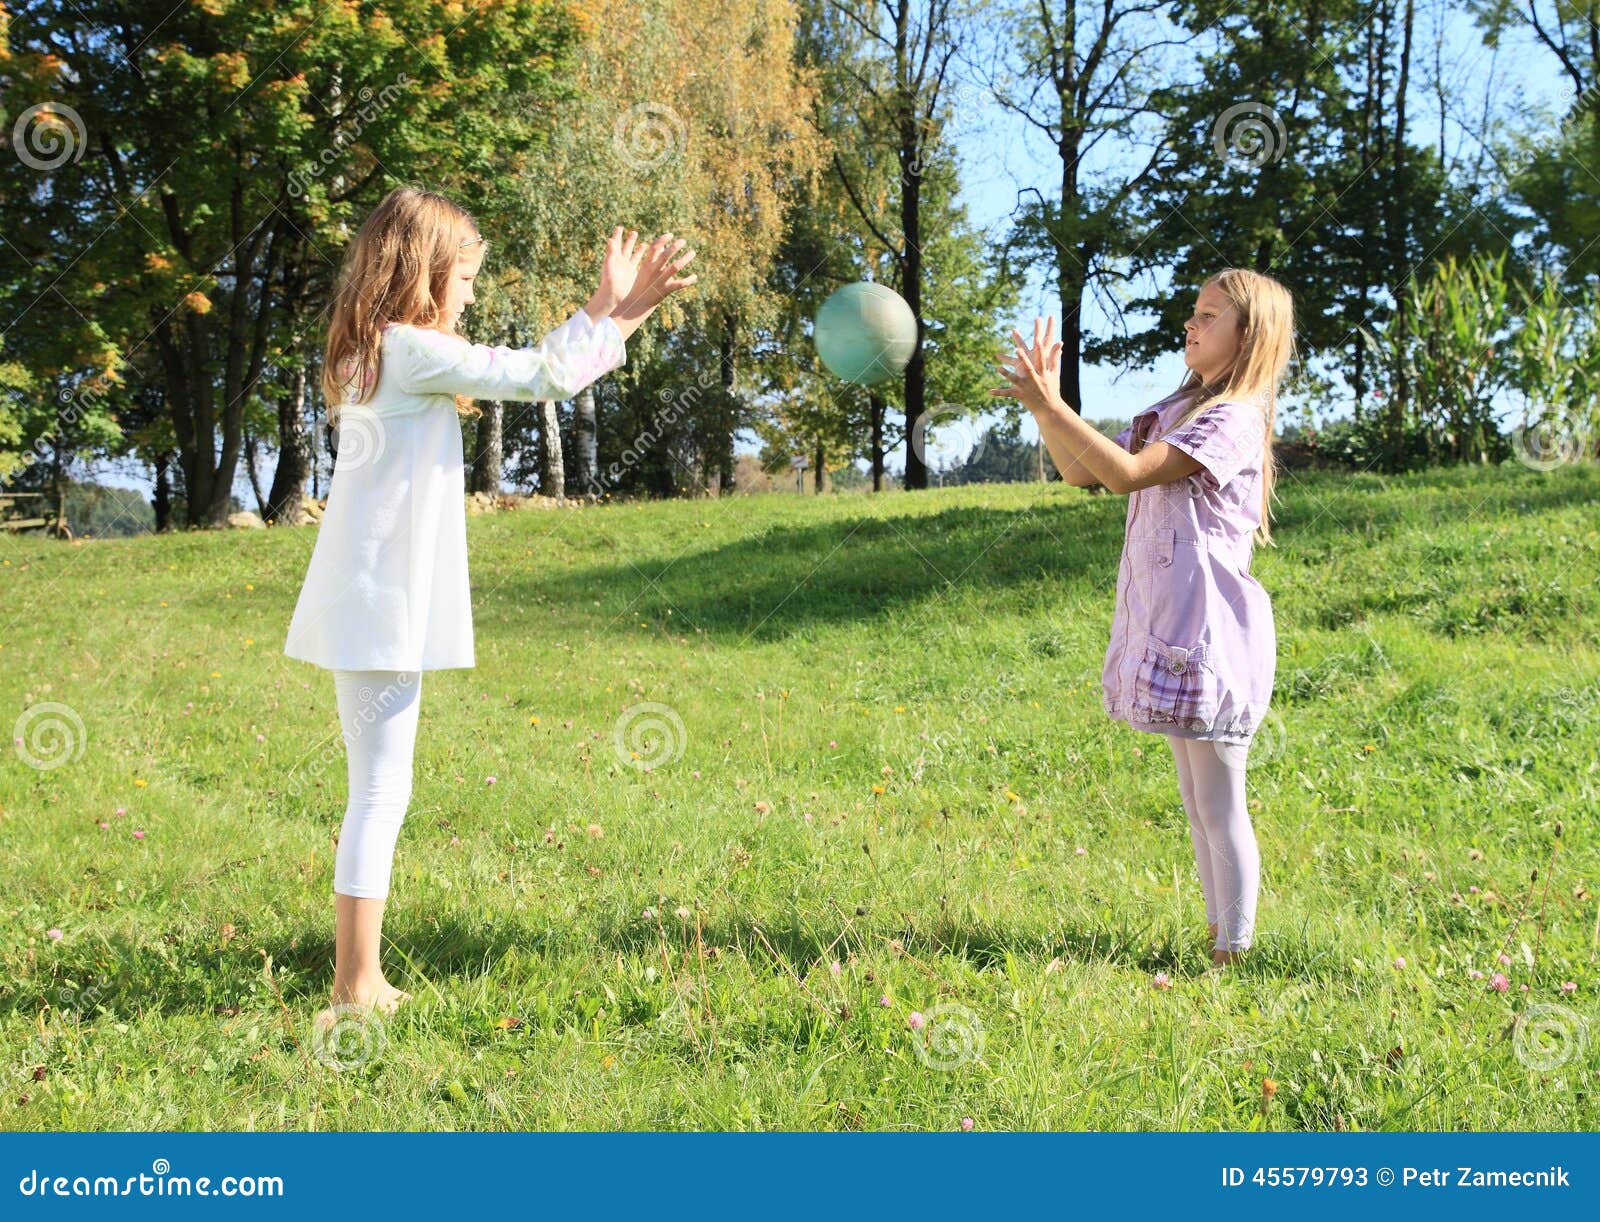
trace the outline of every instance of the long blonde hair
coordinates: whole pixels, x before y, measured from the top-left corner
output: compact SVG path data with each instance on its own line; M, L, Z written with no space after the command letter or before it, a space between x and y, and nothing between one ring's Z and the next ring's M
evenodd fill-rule
M393 189L370 213L348 247L333 300L321 380L330 423L337 423L337 409L343 402L365 402L375 390L379 372L383 327L392 322L439 329L442 301L463 246L480 237L474 219L462 208L442 195L410 186ZM480 416L482 411L465 396L455 397L459 415Z
M1183 426L1210 405L1223 401L1256 403L1264 414L1261 505L1257 536L1262 543L1273 544L1270 525L1271 500L1276 477L1276 464L1273 452L1278 387L1295 352L1292 294L1281 282L1267 275L1243 268L1226 268L1207 279L1202 287L1215 287L1233 306L1239 325L1239 352L1233 364L1218 379L1206 384L1196 370L1188 370L1176 393L1185 395L1193 401L1170 431Z

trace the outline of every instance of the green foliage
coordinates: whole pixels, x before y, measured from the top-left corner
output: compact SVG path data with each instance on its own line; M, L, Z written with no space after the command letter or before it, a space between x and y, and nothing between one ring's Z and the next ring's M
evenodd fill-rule
M35 304L9 326L7 342L34 371L161 387L161 405L197 524L225 515L243 443L245 409L280 367L303 360L300 334L326 296L352 228L389 188L409 180L449 188L470 201L476 187L517 174L548 120L536 107L513 108L511 100L548 96L578 29L575 11L560 2L516 0L467 15L453 0L400 0L380 6L300 0L268 5L232 0L175 6L155 1L56 3L46 0L10 22L0 103L13 115L42 102L52 107L23 138L66 142L60 159L0 157L0 198L8 218L8 240L0 252L0 284Z
M1512 287L1506 276L1505 256L1473 256L1463 262L1449 256L1431 265L1426 275L1408 278L1397 316L1380 332L1363 331L1378 358L1376 374L1386 400L1376 423L1388 443L1385 470L1408 470L1411 439L1420 438L1423 448L1422 461L1430 465L1443 461L1497 461L1510 453L1496 421L1512 371L1504 341L1512 321L1506 303Z
M1324 429L1320 443L1326 453L1338 447L1345 459L1391 472L1447 462L1504 460L1516 455L1534 465L1573 461L1594 452L1600 400L1600 293L1590 286L1570 287L1548 272L1531 285L1509 275L1503 255L1437 260L1425 274L1408 279L1398 314L1380 331L1363 331L1377 359L1375 406L1341 428Z
M1435 148L1408 133L1402 156L1395 153L1393 85L1398 34L1391 30L1382 67L1371 6L1351 0L1288 8L1267 0L1208 0L1182 6L1175 16L1195 37L1194 56L1150 93L1150 106L1162 117L1164 150L1135 200L1136 218L1120 230L1129 272L1151 274L1160 291L1120 293L1122 310L1155 319L1147 329L1094 337L1085 359L1143 363L1175 349L1204 279L1230 264L1271 274L1287 285L1296 299L1297 344L1303 357L1316 358L1359 395L1367 390L1368 373L1358 367L1359 326L1381 326L1389 317L1388 293L1419 265L1446 255L1505 249L1519 228L1502 193L1483 183L1450 180Z

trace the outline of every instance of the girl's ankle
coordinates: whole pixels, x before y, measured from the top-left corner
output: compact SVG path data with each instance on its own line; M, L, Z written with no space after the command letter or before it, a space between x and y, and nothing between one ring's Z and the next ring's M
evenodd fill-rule
M371 996L382 993L391 987L383 976L378 975L348 982L336 979L332 987L334 999Z

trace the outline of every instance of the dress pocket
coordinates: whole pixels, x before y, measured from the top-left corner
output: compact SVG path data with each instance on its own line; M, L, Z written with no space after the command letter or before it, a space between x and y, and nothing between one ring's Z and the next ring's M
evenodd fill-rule
M1142 657L1135 672L1134 691L1134 712L1141 720L1157 724L1173 724L1189 730L1203 731L1211 729L1217 721L1221 700L1219 679L1211 664L1210 645L1203 643L1180 647L1147 633Z
M1162 573L1173 565L1176 542L1176 531L1172 528L1157 528L1145 537L1144 544L1149 565L1156 573Z

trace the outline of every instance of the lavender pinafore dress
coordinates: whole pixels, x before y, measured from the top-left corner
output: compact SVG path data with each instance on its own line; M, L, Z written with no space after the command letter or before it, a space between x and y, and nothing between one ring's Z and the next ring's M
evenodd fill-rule
M1269 705L1275 673L1276 641L1272 608L1266 591L1248 571L1261 510L1261 475L1265 422L1262 410L1247 403L1214 403L1180 430L1166 434L1193 400L1179 392L1141 413L1115 440L1132 451L1162 439L1204 464L1194 475L1130 493L1113 623L1102 676L1103 704L1108 715L1138 729L1193 739L1246 743L1259 726Z

